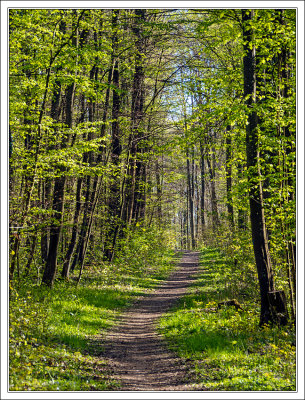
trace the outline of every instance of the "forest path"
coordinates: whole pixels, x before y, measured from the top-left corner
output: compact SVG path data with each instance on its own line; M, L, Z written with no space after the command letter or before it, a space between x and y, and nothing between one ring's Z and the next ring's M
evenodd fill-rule
M121 383L120 391L174 391L193 390L187 383L187 375L188 369L186 363L168 349L164 340L156 331L156 325L160 317L173 306L175 302L185 294L188 287L195 279L196 275L199 271L199 252L184 252L178 267L172 274L165 283L154 291L143 297L127 311L123 315L120 322L106 337L103 341L104 350L103 356L108 362L111 368L111 377Z

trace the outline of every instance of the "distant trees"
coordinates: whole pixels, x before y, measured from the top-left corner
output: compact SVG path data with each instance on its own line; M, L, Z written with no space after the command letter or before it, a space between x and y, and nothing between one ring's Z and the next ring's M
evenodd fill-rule
M185 36L196 30L198 42L187 42L181 49L187 67L180 83L180 94L181 113L180 124L186 133L186 146L187 218L179 220L183 227L187 220L186 236L189 247L194 247L194 243L200 236L204 239L218 232L223 238L224 225L232 242L231 246L236 265L243 262L232 249L252 241L260 289L261 305L261 325L278 319L275 302L285 302L284 298L278 296L284 287L288 289L293 319L295 311L295 288L294 283L295 269L293 245L285 244L281 235L294 237L291 242L295 243L295 224L284 227L282 220L294 220L294 178L288 184L291 195L288 199L283 188L288 182L283 173L283 158L291 176L295 176L292 165L287 158L288 153L291 160L295 157L295 134L290 135L290 127L294 126L295 110L295 84L293 71L295 60L295 12L290 10L225 10L193 13L188 26L192 26ZM198 181L197 172L200 168L201 188L197 183L195 191L204 214L193 208L193 182ZM201 218L201 229L193 233ZM285 304L278 304L278 308L285 308ZM290 53L289 64L286 58Z

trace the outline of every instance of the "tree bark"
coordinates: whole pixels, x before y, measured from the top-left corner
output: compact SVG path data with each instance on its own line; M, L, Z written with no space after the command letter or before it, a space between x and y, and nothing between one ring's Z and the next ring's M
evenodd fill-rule
M255 71L256 59L256 51L253 39L253 31L250 24L254 19L254 10L242 10L243 31L244 45L243 71L244 75L244 89L245 103L248 109L248 124L246 128L246 146L247 158L248 178L250 186L249 192L250 212L251 225L253 245L260 288L261 308L260 321L260 325L267 324L274 321L268 295L268 293L274 291L273 275L269 250L264 214L262 187L259 169L258 134L257 132L258 124L257 114L253 109L256 99L256 75Z
M135 60L135 67L132 92L131 129L131 134L129 139L128 176L126 184L126 203L124 213L124 219L127 226L131 224L138 214L137 210L141 207L142 195L142 191L145 187L145 183L142 178L146 177L143 171L144 166L142 161L137 158L137 154L140 141L143 139L143 134L140 126L143 120L144 115L144 70L143 63L144 61L143 54L145 50L145 40L143 36L143 32L142 25L145 21L146 15L146 10L142 9L137 9L135 12L135 22L133 30L136 38L135 47L136 47Z
M121 144L121 135L119 121L121 103L120 86L120 77L118 53L118 24L119 10L113 10L112 23L112 48L113 74L112 81L113 85L112 98L112 102L111 149L111 161L113 170L109 189L108 208L107 234L106 241L105 256L107 260L111 261L113 257L116 239L116 233L119 228L120 222L120 208L121 204L120 187L120 172L119 168L120 164L120 157L122 149Z
M192 183L193 179L192 173L191 170L189 154L189 150L187 148L187 175L188 193L189 213L190 229L191 243L191 247L193 250L196 246L195 232L194 215L194 188Z
M212 223L213 229L215 232L218 228L219 224L219 219L217 201L216 189L215 180L215 171L214 164L213 160L211 160L209 155L207 152L206 157L209 174L210 179L211 197L212 218Z

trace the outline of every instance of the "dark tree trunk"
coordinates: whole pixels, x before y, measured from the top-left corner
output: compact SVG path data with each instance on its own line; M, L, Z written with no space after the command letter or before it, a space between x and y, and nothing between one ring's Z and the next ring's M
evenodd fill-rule
M76 197L76 202L73 221L72 234L69 246L65 257L64 260L62 272L62 277L68 279L69 279L69 276L71 264L71 259L76 245L78 229L78 224L81 207L81 190L82 186L83 178L78 178L77 182Z
M162 196L162 182L160 174L160 168L158 160L156 160L155 169L156 182L157 198L157 218L158 224L161 224L162 218L162 200L161 202Z
M122 149L121 146L121 137L119 121L121 102L120 87L120 83L119 60L116 53L118 52L118 32L117 34L118 24L119 10L113 10L112 23L113 36L112 37L112 46L113 74L112 81L113 85L112 98L112 119L111 160L113 172L109 189L108 210L107 237L106 240L105 256L107 260L111 261L113 257L117 233L120 223L120 209L121 205L120 186L120 175L119 173L120 157Z
M133 30L136 38L135 70L133 80L131 112L131 134L129 140L128 178L126 184L126 203L124 213L125 224L130 225L132 221L136 216L138 207L141 207L142 195L141 191L145 186L145 182L142 182L142 178L146 174L141 173L143 166L143 161L137 160L137 155L139 144L143 136L140 126L143 120L144 92L144 81L143 54L145 50L145 40L143 36L143 29L142 25L146 17L146 10L142 9L137 9L135 12L135 22Z
M271 309L273 320L277 324L282 326L287 325L289 316L288 315L287 303L285 293L284 291L273 291L268 293L268 297L271 308Z
M252 238L260 288L261 306L260 325L267 324L274 321L268 295L268 293L274 291L274 286L273 277L264 214L262 188L258 163L259 156L258 147L258 135L257 131L258 125L257 114L253 109L256 99L255 51L256 51L253 40L253 31L250 25L254 18L254 10L242 10L244 49L243 69L244 71L244 90L245 102L248 108L248 124L246 128L246 145L247 155L248 179L250 184L249 195Z
M57 262L59 242L62 228L62 218L64 203L64 191L66 178L63 175L62 177L56 178L54 186L53 201L52 212L53 210L53 218L55 222L51 225L50 229L50 233L49 250L47 259L42 279L42 283L52 287L55 279L57 268Z
M195 234L194 213L194 188L192 183L193 179L191 168L189 155L189 151L187 149L187 174L188 194L189 212L190 231L191 241L191 247L193 250L196 246Z

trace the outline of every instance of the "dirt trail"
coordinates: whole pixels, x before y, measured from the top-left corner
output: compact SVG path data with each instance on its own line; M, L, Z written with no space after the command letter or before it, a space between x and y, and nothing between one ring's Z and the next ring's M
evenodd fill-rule
M121 321L107 336L103 342L104 350L103 355L108 361L111 367L111 376L122 383L121 391L174 391L193 390L187 385L186 378L187 368L186 364L167 348L163 338L156 331L156 322L179 298L183 296L199 270L199 252L185 252L177 269L164 284L153 292L143 297L122 316Z

